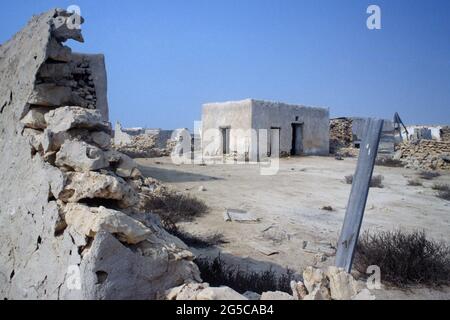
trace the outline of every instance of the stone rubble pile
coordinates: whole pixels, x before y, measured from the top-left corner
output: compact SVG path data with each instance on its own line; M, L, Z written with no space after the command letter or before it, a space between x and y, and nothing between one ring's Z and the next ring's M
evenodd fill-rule
M10 41L0 47L0 167L0 192L2 199L0 206L0 299L153 299L170 288L191 282L201 281L197 267L193 262L194 257L185 244L165 231L156 216L145 212L145 201L158 185L154 180L143 178L132 158L113 149L111 145L111 126L106 116L107 111L99 99L103 83L95 82L103 77L97 66L91 65L92 56L73 53L61 43L69 39L83 41L80 29L69 29L65 22L71 15L63 10L51 10L32 19L27 26Z
M450 140L450 126L445 126L447 127L442 127L440 130L440 135L441 141L445 141L449 142Z
M343 157L358 157L360 152L359 145L362 141L366 122L368 118L338 118L330 120L330 153L336 155L337 160ZM383 132L380 138L380 142L378 150L378 158L392 158L395 150L395 132L393 123L389 120L384 120Z
M352 122L352 120L347 118L340 118L336 119L330 119L330 153L335 154L339 152L343 148L351 148L353 145Z
M405 167L420 170L450 170L450 142L430 140L421 140L417 141L405 142L399 146L394 158L402 161L405 165Z
M115 145L114 146L115 149L133 158L150 158L161 157L170 155L170 151L166 149L160 149L156 147L155 137L151 135L144 134L131 137L131 142L127 144Z
M158 132L150 133L144 130L140 130L132 134L127 133L121 126L120 123L117 123L114 131L113 148L127 155L132 158L153 158L170 156L178 142L166 137L167 134L163 136Z
M330 267L326 270L316 269L312 267L307 267L303 273L303 282L297 282L293 281L291 284L294 299L299 300L372 300L376 298L368 290L361 287L351 274L349 274L342 269L335 267Z
M357 282L352 275L339 268L334 267L330 267L326 270L317 269L312 267L307 267L303 273L303 281L291 281L292 294L278 291L270 292L265 292L260 295L256 293L248 291L242 295L228 287L221 287L217 288L211 287L206 283L192 283L183 285L166 291L164 298L168 300L374 300L375 298L368 289L363 288L363 285Z

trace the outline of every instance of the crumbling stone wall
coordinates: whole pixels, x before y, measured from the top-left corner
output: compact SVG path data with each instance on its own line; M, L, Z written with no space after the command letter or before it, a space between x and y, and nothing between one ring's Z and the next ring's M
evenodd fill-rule
M352 120L348 118L339 118L335 119L330 119L330 153L335 154L339 149L344 148L348 148L352 147L353 140L352 125Z
M176 136L179 130L172 131L168 130L148 129L123 129L120 123L117 122L114 131L114 148L132 158L152 158L170 156L178 140L172 138L172 136Z
M359 145L363 139L365 125L367 118L355 118L338 118L330 120L330 153L340 156L358 156L359 152ZM394 155L395 147L395 134L393 122L389 120L384 120L383 130L380 139L380 144L378 150L378 158L389 158Z
M440 129L440 133L441 141L450 141L450 128L449 126L445 126L447 127L444 127Z
M397 152L397 157L404 162L406 167L410 168L426 170L450 170L450 142L441 142L433 140L418 140L420 141L406 142L402 144Z
M111 126L107 120L106 79L102 56L74 54L62 43L69 39L83 41L80 29L69 29L66 20L72 15L63 10L52 10L32 18L25 28L0 47L0 216L0 299L153 299L166 290L187 282L200 281L198 268L192 261L194 257L180 240L168 234L161 226L157 217L145 212L145 201L158 183L142 177L134 161L111 147Z

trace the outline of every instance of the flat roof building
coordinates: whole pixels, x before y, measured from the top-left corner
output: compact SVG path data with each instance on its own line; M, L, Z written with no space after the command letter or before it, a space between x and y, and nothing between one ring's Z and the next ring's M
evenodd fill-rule
M290 155L329 155L329 109L250 99L245 100L220 103L210 103L203 105L202 120L202 144L204 156L221 156L229 154L233 154L239 157L243 156L251 161L259 161L263 157Z

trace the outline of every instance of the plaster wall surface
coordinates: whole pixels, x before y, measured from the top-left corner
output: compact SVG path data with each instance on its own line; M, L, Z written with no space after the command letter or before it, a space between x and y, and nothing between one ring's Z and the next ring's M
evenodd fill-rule
M329 152L329 109L287 104L283 103L254 100L252 100L252 127L257 130L264 129L269 130L272 128L280 128L280 153L290 153L292 148L293 124L302 125L302 142L304 155L327 155Z
M251 113L252 109L252 100L248 99L247 100L231 102L206 104L203 106L202 125L202 140L203 154L206 156L218 156L222 155L222 135L221 128L230 128L230 150L250 150L250 146L252 139L251 127L252 119Z

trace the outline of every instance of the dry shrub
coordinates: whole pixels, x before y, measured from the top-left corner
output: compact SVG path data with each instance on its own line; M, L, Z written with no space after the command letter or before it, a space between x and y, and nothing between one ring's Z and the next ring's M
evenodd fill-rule
M437 196L438 197L445 200L450 201L450 190L440 190L442 191L438 191Z
M355 257L355 267L360 273L365 273L368 267L372 265L376 265L380 267L382 280L390 284L401 287L405 287L409 285L417 285L438 286L450 284L450 249L447 244L427 239L424 231L415 231L411 233L405 233L401 231L388 231L375 234L364 233L360 238Z
M437 183L432 186L432 189L438 191L436 195L438 197L445 200L449 200L450 202L450 186L445 184L437 184Z
M419 177L425 180L431 180L440 176L441 176L440 173L431 171L422 171L419 175Z
M423 184L420 180L416 179L410 179L412 180L408 180L408 186L423 186Z
M370 187L373 188L383 188L384 186L382 183L383 179L384 181L384 176L380 175L376 175L371 178ZM348 184L352 184L353 182L353 175L350 175L345 177L345 182Z
M194 261L198 265L203 281L209 283L212 287L227 286L242 294L249 290L260 294L269 291L274 291L291 292L290 283L293 280L298 280L293 271L288 268L285 273L279 275L272 269L260 272L251 271L247 269L243 270L236 266L227 266L220 256L219 256L212 261L202 258Z
M159 187L155 192L149 195L145 205L145 209L153 212L159 215L163 221L168 220L167 224L175 224L184 221L191 221L196 217L206 213L208 208L204 202L191 195L173 191L163 187Z
M393 159L391 158L378 158L375 163L377 166L394 167L404 167L404 165L402 161Z
M437 183L433 184L432 188L433 190L442 191L448 191L450 190L450 186L445 184L440 184Z

